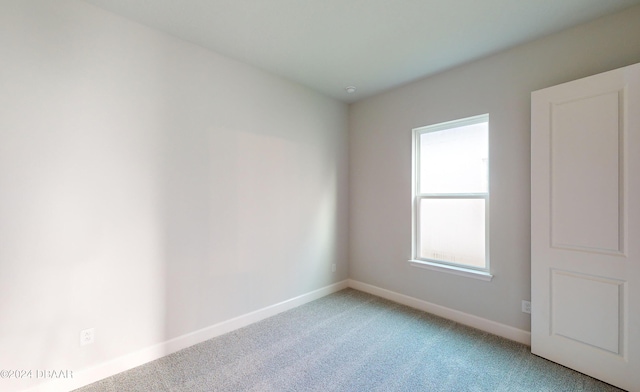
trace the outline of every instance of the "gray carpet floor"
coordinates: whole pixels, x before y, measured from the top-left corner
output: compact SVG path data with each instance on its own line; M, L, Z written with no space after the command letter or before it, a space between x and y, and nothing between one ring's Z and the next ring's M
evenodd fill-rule
M77 392L150 391L412 391L621 391L614 387L569 369L532 355L526 346L352 289L346 289L262 321L191 347L77 390Z

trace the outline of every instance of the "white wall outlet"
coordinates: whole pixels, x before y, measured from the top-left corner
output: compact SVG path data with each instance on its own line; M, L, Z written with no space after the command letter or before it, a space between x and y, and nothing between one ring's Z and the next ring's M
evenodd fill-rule
M336 272L336 265L334 262L331 267L331 271L334 272Z
M522 300L522 312L529 314L531 314L531 303L530 301Z
M95 328L91 328L80 331L80 345L82 346L92 344L95 342Z

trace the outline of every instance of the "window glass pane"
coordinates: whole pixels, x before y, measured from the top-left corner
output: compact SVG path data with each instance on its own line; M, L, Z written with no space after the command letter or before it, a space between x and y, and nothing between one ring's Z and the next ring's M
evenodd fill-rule
M488 122L469 125L438 131L424 133L420 135L420 193L483 193L488 192Z
M419 230L418 257L422 259L429 259L443 261L470 266L485 268L485 199L420 199L420 221Z

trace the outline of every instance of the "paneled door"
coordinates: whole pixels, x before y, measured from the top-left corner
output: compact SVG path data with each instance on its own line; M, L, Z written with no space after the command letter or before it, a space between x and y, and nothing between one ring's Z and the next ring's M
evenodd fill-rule
M541 90L532 93L531 183L532 353L630 391L640 391L640 64L630 66Z

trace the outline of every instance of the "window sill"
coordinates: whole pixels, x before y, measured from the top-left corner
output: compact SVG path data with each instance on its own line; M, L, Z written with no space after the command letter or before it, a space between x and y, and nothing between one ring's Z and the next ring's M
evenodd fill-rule
M418 260L409 260L409 262L412 266L422 268L443 272L466 277L477 279L485 281L491 281L493 277L490 273L483 271L479 271L462 267L450 266L426 261Z

